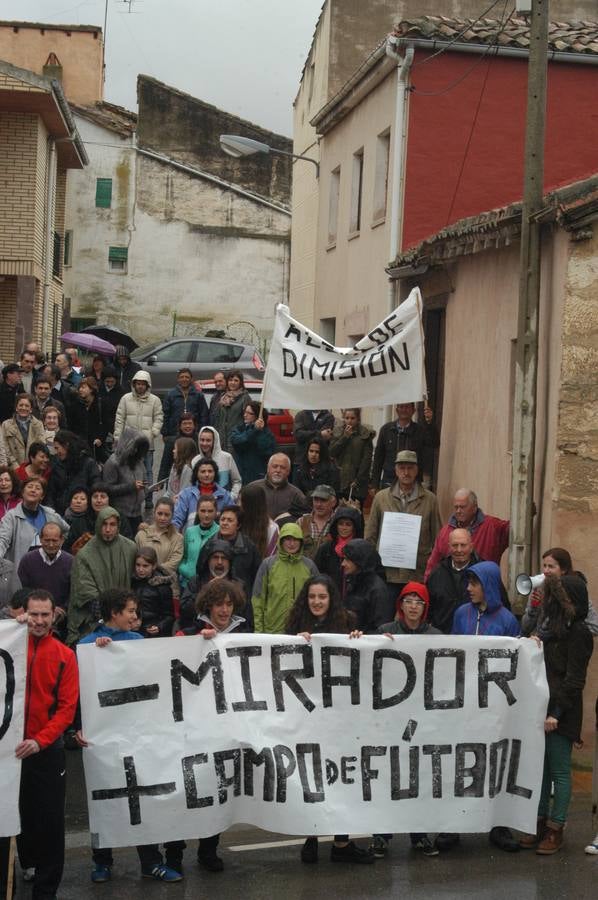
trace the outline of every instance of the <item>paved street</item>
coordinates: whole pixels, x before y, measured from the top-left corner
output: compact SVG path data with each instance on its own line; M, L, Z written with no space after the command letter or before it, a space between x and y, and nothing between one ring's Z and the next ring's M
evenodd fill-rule
M437 898L474 897L478 900L497 900L504 897L510 900L557 900L561 898L595 900L598 881L598 857L585 856L582 849L591 837L589 782L579 780L566 833L565 850L552 857L539 858L532 852L506 854L492 847L484 835L466 835L456 850L438 857L426 859L411 852L406 834L393 839L389 857L370 866L350 866L331 863L329 859L330 841L321 841L319 865L311 866L302 865L298 853L303 839L266 833L250 827L238 827L223 836L222 843L225 872L217 875L200 871L195 864L195 841L188 842L186 876L182 883L168 886L140 878L136 852L130 848L116 851L113 878L109 885L92 885L89 879L91 869L82 778L81 753L71 751L68 755L69 783L67 853L65 875L59 895L60 900L86 900L104 895L115 900L160 900L167 897L231 900L240 896L245 900L303 900L401 897L409 896L410 900L433 900ZM30 896L30 890L19 880L18 899L25 900Z

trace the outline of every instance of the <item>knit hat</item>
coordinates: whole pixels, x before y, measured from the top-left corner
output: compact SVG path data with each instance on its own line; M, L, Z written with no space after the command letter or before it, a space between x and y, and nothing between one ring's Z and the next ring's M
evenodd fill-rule
M130 357L130 351L123 345L115 345L115 356L118 357L122 356L125 357Z
M426 586L421 583L412 581L407 583L401 592L396 602L396 609L401 620L404 620L402 601L408 594L416 594L424 603L424 608L421 622L424 622L427 618L429 606L429 594Z

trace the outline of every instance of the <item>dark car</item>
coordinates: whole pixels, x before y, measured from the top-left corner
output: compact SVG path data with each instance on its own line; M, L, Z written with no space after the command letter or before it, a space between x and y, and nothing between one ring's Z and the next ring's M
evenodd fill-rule
M176 383L176 375L180 368L188 366L194 378L210 379L218 370L239 369L247 379L262 380L265 367L263 359L254 345L237 342L232 339L222 339L187 337L158 341L139 348L132 353L131 357L150 373L152 381L152 391L162 398Z
M294 417L288 409L268 409L268 426L275 436L278 450L287 454L293 460L295 448L294 427ZM252 380L245 378L245 387L253 400L260 403L263 385L261 381ZM208 380L199 380L195 382L195 387L203 392L208 406L215 390L213 379Z

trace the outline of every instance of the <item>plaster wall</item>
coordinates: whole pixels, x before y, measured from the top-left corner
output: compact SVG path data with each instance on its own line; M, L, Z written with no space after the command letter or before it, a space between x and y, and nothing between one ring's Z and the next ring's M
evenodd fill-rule
M72 231L71 265L64 267L65 295L71 299L71 316L97 318L101 322L105 321L100 314L101 304L111 297L116 288L120 289L123 276L109 271L108 254L110 245L128 247L134 228L135 175L136 157L130 138L125 139L79 116L75 116L77 127L89 155L89 165L80 170L69 170L65 217L65 229ZM110 208L99 208L95 206L97 178L112 178L112 202Z
M320 318L337 317L337 344L343 344L349 336L363 333L387 313L388 294L387 279L384 269L388 264L389 253L388 218L374 216L374 192L377 137L392 127L395 84L392 74L373 92L321 142L320 198L319 203L316 278L316 321ZM354 154L363 149L363 169L361 219L359 231L351 231L351 207L354 190ZM340 177L336 240L329 241L329 206L333 171L340 167ZM389 169L393 166L391 153ZM389 142L392 148L392 130Z
M71 194L68 220L73 226L73 267L67 275L68 295L72 300L72 315L111 323L131 333L140 344L171 336L176 312L178 334L202 334L210 328L223 328L240 320L251 320L263 342L271 335L275 303L288 301L289 216L154 160L130 152L125 146L116 149L94 148L88 176ZM113 180L113 209L95 209L95 179L120 170L123 178ZM127 274L108 271L108 246L128 246ZM104 143L108 143L106 131L88 123L80 123L89 139L101 131ZM242 327L232 333L241 339L246 335ZM109 141L118 142L113 134Z

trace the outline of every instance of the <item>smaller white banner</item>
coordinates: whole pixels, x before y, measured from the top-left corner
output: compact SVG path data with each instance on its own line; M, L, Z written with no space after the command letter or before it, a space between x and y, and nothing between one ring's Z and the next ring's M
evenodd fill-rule
M21 762L15 756L15 747L23 740L27 639L28 632L26 626L10 621L0 621L0 802L1 806L0 825L0 837L14 836L20 832L19 797Z
M379 544L379 551L383 565L395 568L415 569L417 564L417 556L422 520L421 516L407 513L395 513L386 511L383 515L383 519Z
M263 400L265 407L302 409L341 408L351 405L355 407L420 401L426 392L425 383L423 335L421 320L421 296L418 288L414 288L406 300L352 347L336 347L293 318L285 305L277 305L274 331L264 381Z

